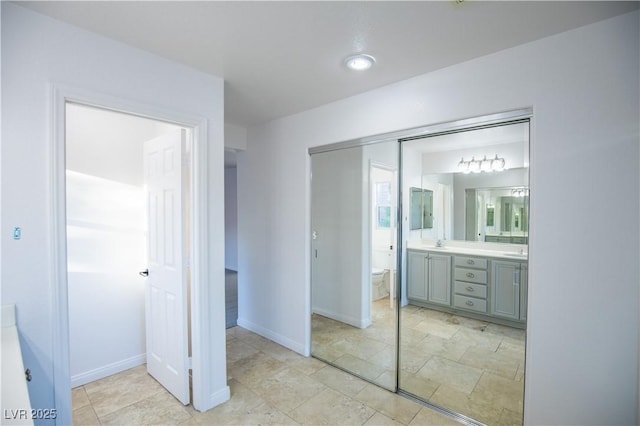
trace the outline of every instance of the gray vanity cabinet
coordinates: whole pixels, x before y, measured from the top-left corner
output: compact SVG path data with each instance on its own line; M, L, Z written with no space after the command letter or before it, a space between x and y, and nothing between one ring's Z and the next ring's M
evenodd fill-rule
M526 298L526 287L521 289L523 282L523 276L525 287L527 273L526 268L526 264L519 262L496 260L491 262L492 267L491 282L492 295L491 312L492 315L505 318L512 320L521 320L521 295ZM526 306L526 299L523 304ZM526 309L524 312L526 318Z
M488 277L487 270L489 261L485 258L461 256L455 255L454 286L454 294L453 307L486 314L487 312L487 285Z
M521 263L520 286L520 321L526 321L527 311L527 305L528 283L528 263Z
M407 281L408 289L408 298L414 301L451 306L451 256L448 255L436 254L429 252L408 250L408 277Z

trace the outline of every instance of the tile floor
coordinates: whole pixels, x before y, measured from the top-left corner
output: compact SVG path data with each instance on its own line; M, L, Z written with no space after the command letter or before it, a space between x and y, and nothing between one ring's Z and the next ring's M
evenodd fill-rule
M401 343L400 368L400 388L423 399L489 425L522 425L525 332L523 330L409 305L400 310L400 339ZM395 310L389 309L387 299L373 303L373 324L366 329L360 329L317 315L312 316L312 350L315 355L383 386L393 388L395 377Z
M144 365L73 389L73 420L76 425L118 424L206 425L324 424L373 425L454 425L458 423L428 408L368 383L316 359L304 357L264 338L239 327L227 329L227 365L231 397L229 401L205 413L196 412L191 406L183 406L146 373Z

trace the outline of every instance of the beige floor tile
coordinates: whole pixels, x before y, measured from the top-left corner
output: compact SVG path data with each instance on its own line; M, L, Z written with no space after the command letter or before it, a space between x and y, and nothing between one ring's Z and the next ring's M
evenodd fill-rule
M400 336L399 338L401 347L404 348L410 347L420 342L427 337L427 333L413 329L414 328L407 328L410 326L405 326L400 329Z
M460 423L455 420L436 411L427 407L423 407L409 424L411 426L458 426Z
M352 375L328 365L309 376L333 389L341 392L349 396L353 396L362 390L367 384L365 381Z
M516 381L523 382L525 373L524 365L520 365L517 372L514 380Z
M324 425L346 425L363 424L375 414L375 410L360 402L342 393L330 389L326 389L316 397L308 401L289 413L289 416L298 422L303 424Z
M378 377L385 372L384 368L371 362L359 358L350 354L346 354L335 360L333 364L368 380L374 381Z
M428 335L421 341L412 346L418 351L426 355L435 355L455 361L459 360L465 353L469 349L470 345L464 342L457 341L433 335Z
M333 341L329 342L325 344L319 343L314 339L311 352L314 356L327 362L333 362L337 359L346 354L344 351L337 348L332 345Z
M485 372L479 381L471 396L472 399L482 401L484 404L507 409L521 414L523 410L523 405L524 383L520 381L515 381L493 374Z
M516 328L493 323L488 323L488 324L484 332L488 334L497 336L502 337L508 337L515 340L521 342L525 342L526 331L523 329Z
M197 413L193 414L193 418L198 424L207 425L222 425L230 423L236 417L241 416L255 408L266 403L266 401L246 386L234 380L230 380L229 384L231 392L231 397L229 401L219 405L208 411L201 413Z
M92 406L90 405L86 405L84 406L73 410L72 417L74 425L101 425Z
M379 412L377 412L363 425L368 426L402 426L403 424L396 421L390 418Z
M227 342L226 346L227 350L227 363L232 363L241 359L251 357L260 351L252 346L251 346L239 339L232 339Z
M447 339L451 338L454 335L460 330L461 326L456 324L452 324L444 321L427 318L413 327L412 328L417 331L423 332L423 333L440 337Z
M146 366L140 366L106 378L84 385L85 390L94 410L99 418L156 394L160 392L164 392L164 388L149 375L146 373Z
M230 328L226 330L226 333L227 337L236 338L241 338L246 335L253 334L252 332L246 329L239 326L235 326Z
M470 347L458 361L462 364L478 368L504 377L509 379L514 380L519 367L523 361L517 353L506 351L492 351L479 347Z
M304 374L311 375L323 368L328 364L312 357L301 357L296 360L290 361L286 364L288 365L304 373Z
M378 365L387 370L395 370L396 366L396 350L395 346L386 345L384 349L368 359L366 359L374 364Z
M482 399L472 399L468 394L444 385L441 385L432 396L429 401L430 402L488 425L493 425L497 423L502 412L502 408L493 406Z
M83 386L82 386L72 389L72 406L74 410L85 406L90 405L90 402Z
M233 378L244 384L252 384L264 379L270 377L286 367L286 364L271 357L259 351L258 353L230 364L229 370Z
M497 426L519 426L523 424L523 412L516 412L506 409L504 409L501 414L497 424Z
M425 320L424 315L416 314L417 310L413 311L407 311L406 308L402 308L400 315L400 329L410 329L419 323ZM408 307L415 307L412 305L408 305Z
M407 347L400 351L400 363L399 363L401 371L406 374L416 374L426 363L430 359L432 355L419 350L412 346L413 347Z
M368 384L364 389L355 396L355 398L370 407L380 412L394 420L405 425L409 423L420 410L422 406L398 395L382 389L374 385Z
M396 383L397 379L395 370L387 370L376 378L373 382L377 385L381 387L390 391L394 391L397 387Z
M263 380L250 387L254 392L267 401L274 407L286 413L292 410L321 392L327 388L325 385L311 378L298 370L287 368L270 377Z
M269 342L271 343L267 345L261 350L265 353L271 356L276 359L289 364L297 361L305 357L289 349L274 342Z
M399 387L403 390L423 399L428 401L441 384L432 380L418 377L414 374L409 374L401 373L400 378L399 377L400 383Z
M241 415L236 416L227 424L232 425L298 425L299 423L295 421L284 413L266 403L251 409Z
M361 336L353 335L332 344L331 347L343 352L343 353L348 354L361 359L368 359L376 355L385 349L388 346L384 343Z
M498 352L502 351L512 353L513 355L519 357L524 363L525 351L525 342L507 337L505 337L502 341L497 350Z
M451 337L451 341L468 345L469 346L477 346L494 351L498 348L502 341L502 337L494 334L489 334L484 332L463 327L461 327L455 335Z
M101 424L106 425L110 424L115 425L175 425L190 419L191 415L183 405L171 395L167 392L161 392L150 397L104 416L99 417Z
M438 356L433 356L417 374L418 377L428 379L443 384L460 391L469 394L473 391L483 373L481 369L464 365Z

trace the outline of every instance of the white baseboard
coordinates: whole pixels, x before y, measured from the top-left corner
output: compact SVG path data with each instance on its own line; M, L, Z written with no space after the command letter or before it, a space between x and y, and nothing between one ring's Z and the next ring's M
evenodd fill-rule
M225 387L210 395L209 402L207 410L215 407L225 402L229 401L231 395L229 386L225 386Z
M348 324L358 328L364 329L371 325L372 322L370 318L356 318L317 308L312 309L313 312L328 318Z
M95 369L80 373L71 377L71 387L74 388L103 378L143 364L146 362L146 354L141 354L133 357L112 363Z
M240 326L246 329L262 336L304 356L305 350L305 345L301 343L292 340L278 333L246 320L242 318L238 318L237 323Z

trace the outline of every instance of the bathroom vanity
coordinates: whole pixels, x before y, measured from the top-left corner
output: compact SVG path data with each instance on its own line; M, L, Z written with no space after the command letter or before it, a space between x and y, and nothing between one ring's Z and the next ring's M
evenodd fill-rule
M526 255L515 252L505 252L494 250L484 250L460 247L432 247L426 248L412 247L407 250L407 296L410 304L520 328L525 328L527 299L527 276L528 260Z

